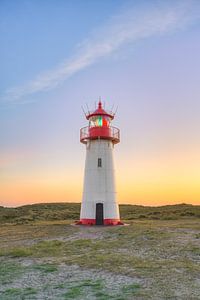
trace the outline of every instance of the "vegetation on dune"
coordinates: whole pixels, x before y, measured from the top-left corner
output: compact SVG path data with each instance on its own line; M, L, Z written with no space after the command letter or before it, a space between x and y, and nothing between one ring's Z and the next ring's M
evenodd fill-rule
M15 208L10 208L0 207L0 223L10 223L25 224L36 221L43 221L66 220L75 220L79 218L80 208L80 203L54 203L48 204L42 203L40 204L27 205Z
M10 288L6 290L2 293L2 300L9 300L13 299L17 300L26 299L38 299L34 297L35 298L30 297L32 296L36 294L37 294L37 290L33 288L29 287L27 288L22 288L24 289L16 288Z
M89 289L95 297L95 299L104 300L112 299L115 300L126 300L131 298L128 298L138 294L139 296L139 292L141 287L139 284L133 284L125 285L119 290L118 294L113 295L107 291L106 290L104 282L101 280L84 280L84 281L77 283L73 286L70 287L67 292L63 295L65 299L77 299L79 296L81 300L87 297L87 290Z
M188 299L192 295L197 300L200 296L199 292L200 256L200 206L194 206L185 204L159 207L148 207L129 205L120 205L121 218L130 226L109 226L105 227L97 226L86 227L69 225L79 218L80 204L70 203L55 203L53 204L42 204L28 205L16 208L0 208L0 299L41 299L53 294L52 299L83 299L89 294L91 299L106 300L153 299L154 295L159 299ZM132 280L125 282L121 278L113 291L113 280L109 287L101 277L94 277L100 272L109 277L118 276L123 276ZM91 275L77 279L77 274L85 270ZM74 267L79 269L73 274L67 269ZM28 277L30 282L26 285Z
M80 212L80 203L54 203L48 204L42 203L44 204L39 204L27 205L15 208L10 208L0 207L0 224L8 223L13 224L26 224L31 223L37 221L45 221L78 220ZM120 205L121 218L125 220L143 219L160 220L172 220L190 218L200 218L200 206L195 206L187 204L181 204L177 205L172 205L156 207L152 207L132 205Z
M4 261L0 261L0 286L11 282L16 278L20 276L23 273L24 269L20 264L14 262L14 263Z
M173 220L191 218L200 218L200 205L180 204L176 204L178 205L170 205L154 207L143 206L131 205L120 205L120 209L121 217L124 219L128 220L141 219L162 220Z
M184 230L193 228L200 229L199 221L195 224L191 221L187 224L180 221L169 221L174 223L170 224L170 231L168 221L148 221L133 221L130 226L118 227L107 227L103 233L104 239L94 239L86 238L70 239L66 241L57 239L45 240L40 241L28 246L17 246L6 248L0 248L0 256L16 258L21 257L43 258L48 257L54 258L59 261L61 260L69 265L76 264L85 268L97 268L114 272L119 272L122 274L133 274L137 271L140 275L144 273L149 275L153 270L159 273L162 268L178 266L195 272L198 267L195 262L187 260L187 257L199 257L198 239L196 239L196 232L191 235L195 242L180 246L180 243L176 240L179 235L184 241L186 235ZM52 272L56 271L56 265L52 264L44 264L44 265L34 267L47 272ZM173 229L178 226L182 228L182 232L178 233ZM69 226L64 228L67 232ZM80 229L77 226L76 232ZM51 225L48 226L50 231Z
M91 295L91 299L103 300L108 299L122 300L133 299L153 299L154 295L159 299L188 299L192 295L197 300L199 296L199 282L200 266L199 262L200 254L199 234L200 230L200 223L198 218L188 218L176 220L149 220L145 219L129 220L130 226L114 226L109 227L93 226L89 227L79 226L72 226L62 221L50 221L20 225L1 225L0 230L0 299L7 299L11 298L18 299L42 299L42 295L53 294L52 299L84 299L87 294ZM115 276L124 276L132 279L132 283L120 279L118 286L113 290L113 282L108 289L106 283L101 277L97 277L98 273L102 273L111 278ZM86 270L91 275L77 279L77 274ZM23 283L27 281L27 277L31 280L28 287ZM16 279L22 285L12 286ZM78 271L73 276L73 267Z

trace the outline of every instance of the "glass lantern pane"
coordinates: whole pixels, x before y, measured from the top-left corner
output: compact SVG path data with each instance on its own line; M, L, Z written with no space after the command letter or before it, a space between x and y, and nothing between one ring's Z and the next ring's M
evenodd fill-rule
M102 125L102 116L99 116L98 119L98 125L96 125L101 127Z

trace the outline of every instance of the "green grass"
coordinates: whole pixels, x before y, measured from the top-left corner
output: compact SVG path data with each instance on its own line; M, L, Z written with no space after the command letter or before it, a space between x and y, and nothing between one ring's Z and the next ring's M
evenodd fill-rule
M137 294L138 290L142 287L138 284L133 284L125 286L122 288L122 290L123 294L128 295L132 295Z
M31 297L29 296L33 296L37 294L37 290L34 288L29 287L27 288L22 289L18 288L11 288L7 289L3 292L0 295L0 300L9 300L13 299L17 300L17 299L21 300L30 299L37 299L34 297L29 298Z
M11 282L18 277L23 274L25 268L22 267L21 264L13 262L0 261L0 285L4 285L9 283Z
M195 237L196 239L200 239L200 233L196 234L195 233Z
M125 285L122 284L115 295L112 290L108 289L104 281L100 280L86 279L88 280L72 281L64 282L51 287L55 290L58 290L59 295L62 296L62 299L85 299L88 294L97 299L100 300L112 299L117 300L127 300L129 296L131 297L138 294L141 286L137 284ZM21 264L7 263L1 263L0 268L0 284L4 285L11 284L12 280L19 279L21 275L36 271L42 274L46 274L56 272L58 271L58 266L54 264L43 264L29 265L29 267L23 268ZM9 300L13 299L17 300L26 299L37 299L37 295L38 291L36 287L32 287L20 288L9 287L4 289L0 294L0 300ZM40 287L40 292L48 290L50 285Z
M175 267L179 261L179 267L195 269L195 263L191 261L189 266L185 264L185 260L181 261L174 260L172 255L176 255L178 250L178 245L175 245L168 241L169 233L159 232L159 230L145 230L139 234L130 230L130 227L122 227L113 232L115 235L115 239L107 238L106 243L101 240L80 239L65 242L61 241L45 241L37 243L35 245L28 247L8 249L5 256L16 257L16 254L22 254L22 257L27 256L39 258L46 257L54 257L57 261L62 261L69 265L75 264L85 268L92 268L106 270L113 272L118 272L129 275L137 273L141 275L148 274L155 272L159 273L162 268L171 267ZM179 254L183 260L185 255L192 253L194 255L199 256L199 248L192 245L181 250ZM34 266L44 272L55 272L57 269L56 265L52 264L48 264L44 265ZM141 256L141 257L135 254L138 252L145 247L152 253L151 255ZM162 243L162 247L158 248L158 243ZM137 231L136 226L135 227L135 231ZM133 247L134 251L130 249ZM140 232L140 228L137 230Z
M118 293L116 294L115 294L107 289L104 282L101 280L84 280L86 281L75 282L73 286L69 287L67 291L62 295L67 299L85 299L89 292L91 296L95 296L97 300L111 300L109 299L118 300L122 300L133 299L127 297L131 297L138 294L138 292L141 287L141 286L137 284L123 285L119 289Z
M58 271L58 269L56 265L54 264L36 264L38 265L34 265L33 268L35 270L37 270L42 271L40 272L47 274L45 273L50 273Z
M70 222L74 220L78 220L80 213L80 203L55 203L45 204L41 204L27 205L15 208L8 208L0 207L0 224L31 224L37 222L49 221L53 222L66 220L66 222ZM157 207L153 207L133 205L120 205L120 210L121 218L125 220L134 220L138 219L145 220L172 220L192 218L200 218L200 206L195 206L187 204L181 204L177 205L170 205Z
M81 296L82 292L82 288L80 286L77 286L69 288L68 292L67 292L64 294L63 295L65 299L77 299L77 297Z
M133 283L135 276L140 284L136 283L128 285L122 282L115 294L109 289L104 281L92 280L73 281L70 277L67 282L59 281L49 285L45 282L44 286L40 287L40 293L51 290L67 299L84 299L88 294L99 300L112 299L116 300L139 299L145 300L156 293L158 299L176 299L175 290L181 290L183 299L188 299L188 295L194 292L199 296L197 279L200 273L199 256L199 240L200 224L199 219L191 219L167 220L129 220L130 226L94 227L71 226L61 222L57 224L49 222L37 225L5 225L0 228L0 242L2 241L0 249L1 256L0 261L0 283L4 288L4 295L0 299L9 299L9 293L15 293L13 299L19 299L26 291L9 289L16 278L19 282L23 274L34 273L44 279L56 277L63 269L64 264L76 266L89 272L108 271L119 275L127 275L133 278ZM28 261L28 266L24 267L18 262L25 262ZM38 297L33 294L30 298ZM32 237L31 244L28 240ZM149 284L147 288L145 283Z
M74 220L79 218L80 204L76 203L53 203L49 204L41 204L27 205L16 208L8 208L0 207L0 224L27 224L40 221L47 221L70 220Z
M31 249L21 248L15 248L11 250L10 252L10 256L12 256L13 258L17 257L15 258L20 257L27 257L31 255L32 255L32 253Z
M4 256L13 257L34 257L39 258L52 257L56 260L65 262L67 264L76 264L85 268L95 268L107 270L114 272L120 271L123 274L134 274L135 270L139 274L150 273L153 271L159 270L167 264L174 267L178 262L184 267L185 256L193 255L199 258L199 247L192 243L191 245L187 243L186 246L181 246L176 242L177 232L173 229L180 225L184 229L181 234L183 240L186 237L185 228L189 227L189 223L185 222L170 221L171 230L166 230L169 225L169 221L153 221L147 220L145 221L133 221L130 226L118 227L108 227L103 231L106 241L103 239L81 239L65 241L58 240L42 241L26 247L12 247L0 249L0 254ZM190 222L190 227L195 226L200 229L200 223ZM191 260L190 267L195 269L195 263ZM176 258L178 252L180 259ZM141 250L143 250L143 255L140 255Z
M82 280L84 281L77 282L73 282L71 287L68 287L68 290L64 294L65 299L76 299L80 297L81 297L82 300L87 294L89 290L91 294L101 293L99 292L106 288L101 280ZM99 297L98 299L100 299Z

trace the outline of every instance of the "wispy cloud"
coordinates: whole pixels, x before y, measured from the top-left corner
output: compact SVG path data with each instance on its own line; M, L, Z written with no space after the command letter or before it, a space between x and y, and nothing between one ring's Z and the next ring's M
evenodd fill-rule
M139 7L130 7L130 6L111 18L107 23L100 28L94 31L92 35L80 45L75 55L67 59L62 63L51 70L40 74L34 79L21 86L12 87L6 91L1 99L1 102L8 103L26 103L30 95L35 93L49 90L54 88L71 76L80 71L97 62L101 59L110 55L120 49L121 47L134 44L137 40L148 38L152 36L162 35L171 32L185 28L195 21L200 19L200 0L190 0L156 1L147 2Z

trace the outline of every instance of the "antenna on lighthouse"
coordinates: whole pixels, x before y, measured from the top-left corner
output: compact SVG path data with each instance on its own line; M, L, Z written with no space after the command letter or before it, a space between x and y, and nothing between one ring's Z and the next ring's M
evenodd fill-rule
M118 109L118 107L117 105L115 112L113 113L114 117Z
M81 107L83 112L86 118L87 115L82 105Z
M87 109L88 111L88 115L90 113L89 108L87 103L86 104Z

